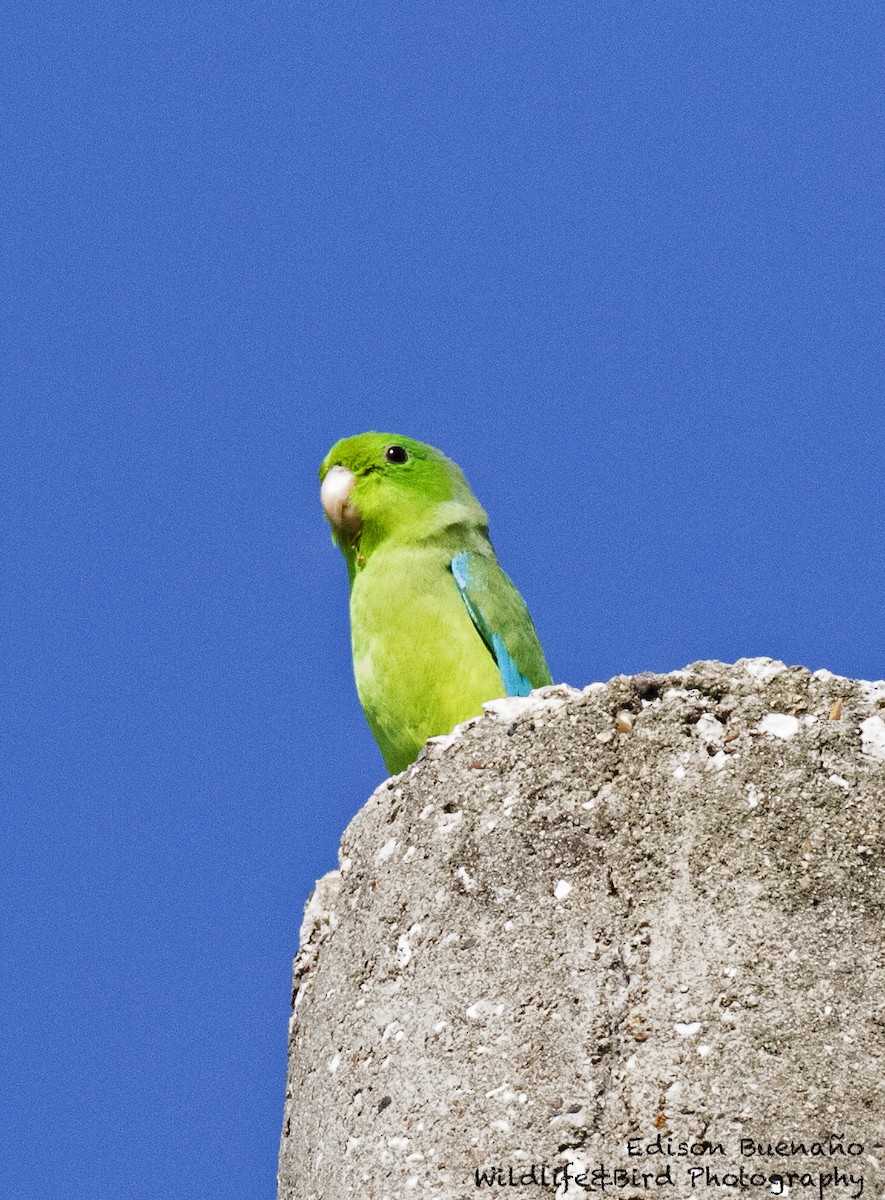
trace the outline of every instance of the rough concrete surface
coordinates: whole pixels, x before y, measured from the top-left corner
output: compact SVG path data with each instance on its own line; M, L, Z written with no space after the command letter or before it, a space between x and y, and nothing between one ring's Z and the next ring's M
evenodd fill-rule
M343 835L340 869L322 879L307 906L297 961L280 1168L280 1200L548 1195L642 1197L881 1197L885 1192L885 869L885 687L754 658L731 665L704 661L673 674L620 677L582 692L559 686L488 706L488 714L431 743L415 766L379 787Z

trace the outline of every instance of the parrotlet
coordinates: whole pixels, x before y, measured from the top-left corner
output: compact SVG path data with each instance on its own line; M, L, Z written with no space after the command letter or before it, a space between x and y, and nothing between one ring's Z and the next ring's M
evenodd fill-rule
M413 762L428 737L449 733L455 725L482 712L482 702L507 695L523 695L552 681L528 608L498 562L488 532L487 517L458 466L435 448L399 435L371 432L338 441L320 466L321 504L346 563L350 585L350 615L353 665L358 696L389 771L397 774Z

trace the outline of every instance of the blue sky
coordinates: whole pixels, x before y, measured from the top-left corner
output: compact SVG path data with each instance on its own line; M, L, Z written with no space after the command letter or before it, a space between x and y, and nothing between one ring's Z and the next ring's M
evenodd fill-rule
M528 600L555 678L578 686L621 673L761 654L864 678L883 676L883 569L883 7L874 3L471 3L63 4L36 2L0 16L2 323L3 658L0 1139L8 1195L168 1200L272 1197L284 1086L290 969L303 904L314 879L334 865L340 831L385 773L356 700L350 669L345 572L319 512L316 467L338 437L376 427L436 443L462 465L488 511L499 557Z

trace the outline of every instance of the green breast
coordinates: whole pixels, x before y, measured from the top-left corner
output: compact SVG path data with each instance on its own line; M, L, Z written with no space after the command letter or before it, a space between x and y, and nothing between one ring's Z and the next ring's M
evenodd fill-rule
M436 548L400 548L376 551L353 579L350 604L354 672L360 701L391 773L399 772L412 762L428 737L448 733L457 723L482 712L482 702L505 694L503 682L495 662L471 620L449 568L449 554Z

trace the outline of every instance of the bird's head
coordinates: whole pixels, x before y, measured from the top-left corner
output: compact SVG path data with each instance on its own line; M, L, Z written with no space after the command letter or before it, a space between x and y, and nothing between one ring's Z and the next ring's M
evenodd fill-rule
M349 560L355 555L365 556L386 539L393 537L411 540L425 537L441 525L464 519L485 528L485 515L458 466L436 449L412 439L393 434L369 432L341 440L328 453L319 470L322 508L332 527L333 538Z

